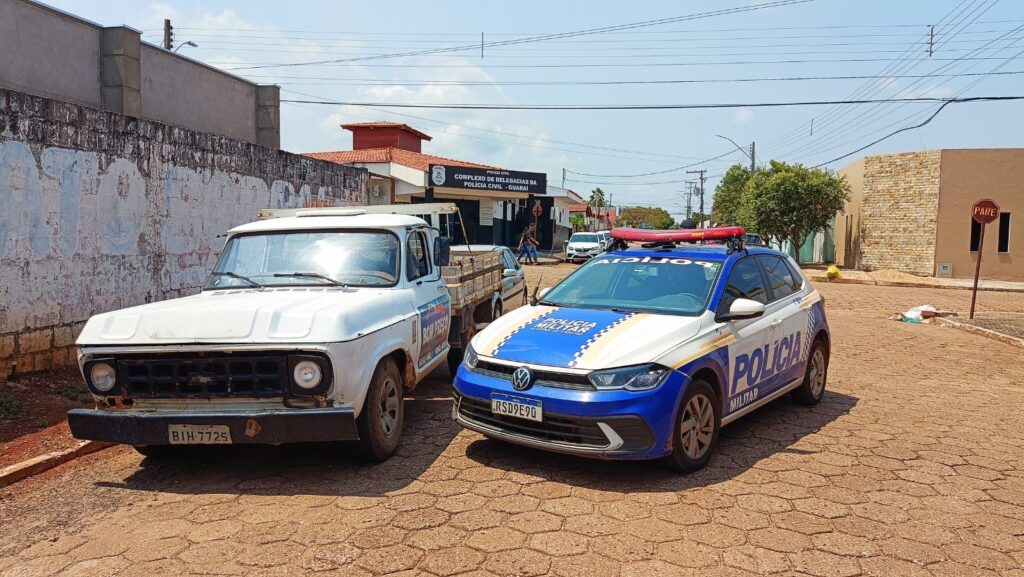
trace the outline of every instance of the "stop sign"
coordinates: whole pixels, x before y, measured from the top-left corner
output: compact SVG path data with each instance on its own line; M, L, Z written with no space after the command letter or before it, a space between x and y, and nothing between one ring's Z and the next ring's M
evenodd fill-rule
M990 199L976 201L972 207L972 219L981 224L987 224L996 220L999 215L999 207L997 203Z

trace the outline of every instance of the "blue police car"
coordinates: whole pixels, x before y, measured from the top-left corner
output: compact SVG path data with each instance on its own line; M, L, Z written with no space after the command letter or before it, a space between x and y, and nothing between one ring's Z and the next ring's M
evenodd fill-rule
M692 471L705 466L715 448L720 427L789 392L802 405L818 404L825 389L831 339L821 296L788 255L768 248L744 246L744 229L734 227L686 231L614 230L614 249L591 260L552 288L541 292L536 304L518 309L498 319L474 337L455 376L453 417L461 426L500 440L563 453L609 459L662 459L675 470ZM642 248L627 248L626 239L647 242ZM725 244L694 244L715 239Z

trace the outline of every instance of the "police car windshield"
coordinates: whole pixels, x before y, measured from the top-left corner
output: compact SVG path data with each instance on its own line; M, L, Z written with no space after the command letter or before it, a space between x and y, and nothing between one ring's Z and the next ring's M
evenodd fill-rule
M562 307L601 308L684 315L699 315L704 311L722 263L683 258L654 256L636 257L607 256L595 258L557 285L544 296L543 303Z

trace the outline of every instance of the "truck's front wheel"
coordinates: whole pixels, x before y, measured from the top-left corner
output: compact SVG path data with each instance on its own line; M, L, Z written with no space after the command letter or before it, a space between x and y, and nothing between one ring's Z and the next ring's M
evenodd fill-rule
M378 364L370 383L362 412L356 421L360 439L359 444L360 455L367 460L384 461L394 452L399 443L404 421L403 385L400 372L393 359L385 358Z

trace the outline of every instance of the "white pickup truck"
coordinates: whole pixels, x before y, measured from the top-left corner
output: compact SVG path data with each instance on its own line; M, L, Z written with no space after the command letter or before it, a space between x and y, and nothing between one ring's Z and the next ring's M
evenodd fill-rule
M98 407L70 411L67 419L76 438L131 444L147 457L171 454L179 445L332 441L355 440L364 458L384 460L396 449L403 426L403 395L448 358L457 367L462 349L479 324L491 320L493 295L502 289L500 255L472 254L449 263L450 250L436 225L438 216L456 212L454 204L260 211L264 219L231 229L216 266L200 294L94 315L77 339L79 365Z

